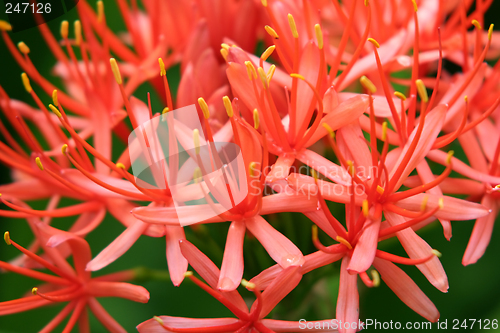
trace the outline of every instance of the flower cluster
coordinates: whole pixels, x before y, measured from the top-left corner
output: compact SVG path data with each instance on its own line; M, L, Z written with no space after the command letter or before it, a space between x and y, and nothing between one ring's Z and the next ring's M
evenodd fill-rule
M338 261L340 279L335 318L314 322L309 331L350 333L360 328L332 324L359 322L358 278L370 289L383 282L411 309L432 323L439 319L438 309L399 265L414 265L440 292L448 292L448 280L437 252L416 231L438 220L448 241L452 235L452 221L477 220L463 257L463 265L473 264L485 253L500 206L500 127L500 66L487 64L500 54L493 26L485 27L484 15L492 1L444 1L424 0L383 1L209 0L183 1L116 1L127 32L114 34L108 24L103 1L94 6L83 0L76 6L79 16L72 28L63 20L58 37L44 24L37 26L55 61L54 79L42 76L29 57L41 55L10 33L11 25L0 20L2 40L22 70L21 79L30 101L13 100L0 85L0 162L11 170L11 183L0 185L0 216L19 219L28 224L34 241L23 247L4 229L5 242L22 252L11 262L0 261L0 269L43 281L29 296L0 303L0 315L10 315L62 301L66 304L54 319L40 323L40 332L51 332L65 322L63 332L70 332L76 324L82 332L90 331L87 307L109 332L127 331L98 303L98 297L116 297L146 303L150 292L134 283L134 269L96 277L92 273L112 264L142 237L165 237L169 278L176 287L188 279L229 309L235 317L203 319L157 316L136 326L139 332L295 332L303 330L300 322L265 318L293 289L299 289L304 275ZM194 245L185 229L211 228L212 224L230 222L220 268ZM312 225L312 238L307 238L317 251L308 254L286 234L293 224L281 231L272 223L286 212L305 215ZM108 223L107 214L124 225L124 231L94 258L85 237L97 227ZM251 277L245 268L247 239L256 239L276 264ZM165 105L154 112L149 93L146 100L136 92L147 82ZM378 245L388 239L398 240L408 255L404 257L381 250ZM249 305L238 290L240 285L252 292L256 299ZM72 223L62 231L50 224L61 217ZM462 69L453 73L446 67L445 59ZM181 68L178 83L169 69ZM47 203L44 209L33 208L40 201Z

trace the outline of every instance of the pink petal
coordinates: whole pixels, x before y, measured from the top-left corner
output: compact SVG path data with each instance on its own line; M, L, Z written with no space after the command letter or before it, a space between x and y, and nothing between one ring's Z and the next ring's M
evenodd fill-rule
M317 153L310 150L305 150L297 155L297 159L325 176L334 182L343 185L350 186L351 182L351 178L347 171L343 167L338 165L334 163Z
M475 224L468 244L462 260L462 265L467 265L476 263L481 258L490 242L493 228L499 209L493 197L489 195L483 197L481 202L486 208L490 208L492 211L489 215L477 219Z
M378 241L378 237L380 226L380 220L375 220L373 221L368 219L365 223L359 239L355 247L347 269L350 274L358 274L364 272L369 269L372 264L377 249Z
M398 239L411 259L419 259L428 257L432 250L428 243L415 233L414 229L408 228L395 233ZM416 265L417 268L424 274L431 284L435 286L439 290L443 292L447 292L449 287L447 276L438 257L435 257L430 260L422 264ZM384 212L385 217L391 226L397 225L405 222L407 219L391 212Z
M165 226L166 242L166 255L169 273L172 281L175 286L179 286L184 278L184 273L187 271L188 263L182 254L179 244L179 240L185 239L184 229L180 227Z
M467 220L474 219L488 215L490 213L488 209L479 204L465 200L447 196L436 196L432 194L421 194L423 193L404 199L400 200L395 204L402 208L413 211L419 211L423 200L426 195L428 198L427 205L427 209L433 209L437 207L439 203L439 199L443 198L444 207L438 210L435 215L438 218L449 220Z
M243 262L243 245L246 228L245 227L245 223L241 221L233 221L229 227L221 270L217 287L219 290L226 291L230 291L234 290L239 286L242 279L244 266Z
M420 162L427 154L430 150L442 127L447 108L445 105L438 105L426 115L424 126L419 140L411 157L394 188L395 190L399 189L401 185L409 174L413 171ZM420 123L413 131L408 140L395 164L395 167L390 172L390 178L393 177L398 167L402 161L410 147L411 143L414 139L420 125Z
M216 265L204 254L196 248L193 244L186 240L180 240L179 242L182 253L189 263L211 287L215 290L220 276L220 272ZM247 312L248 309L243 299L237 291L232 291L221 293L222 295L242 311Z
M234 318L217 318L209 319L187 318L177 317L163 316L159 316L166 326L171 327L177 329L193 329L193 331L198 328L199 329L205 328L208 329L214 328L218 326L235 325L239 323L239 320ZM172 332L162 327L155 319L150 319L137 326L137 330L141 333L161 333ZM214 332L211 329L210 332Z
M266 215L281 212L307 212L316 210L317 206L317 199L307 193L298 193L290 188L286 188L283 192L262 197L262 205L260 213L262 215Z
M340 274L339 291L336 310L336 319L345 323L351 323L358 322L359 316L359 296L357 286L357 275L352 275L348 273L348 268L350 264L350 260L348 256L344 256L342 261ZM341 329L340 332L345 333L350 333L355 332L358 330L350 328L351 329Z
M127 252L143 233L149 225L139 220L136 220L136 222L130 226L111 243L104 249L91 261L86 265L86 271L96 271L101 269L113 262Z
M432 322L436 322L439 317L439 313L436 307L408 275L398 267L392 263L383 259L375 258L374 263L375 268L379 271L382 279L393 292L408 306L423 317Z
M286 237L275 229L265 220L260 216L256 216L246 220L246 225L248 229L259 241L264 247L271 257L280 265L284 268L286 268L292 265L301 265L304 261L301 251Z
M324 123L328 124L334 131L350 123L355 120L366 111L369 102L367 96L360 95L341 103L334 109L328 112L322 119L319 127L305 145L307 147L312 145L328 133L326 129L323 126Z
M300 272L300 266L290 266L284 269L262 293L262 309L260 313L259 317L262 318L268 315L271 310L287 295L298 285L303 275ZM253 304L252 309L256 306L256 303Z
M150 298L150 294L144 287L135 285L129 283L121 282L95 281L91 281L88 285L89 293L95 297L116 297L123 298L131 300L135 302L143 303L147 303Z

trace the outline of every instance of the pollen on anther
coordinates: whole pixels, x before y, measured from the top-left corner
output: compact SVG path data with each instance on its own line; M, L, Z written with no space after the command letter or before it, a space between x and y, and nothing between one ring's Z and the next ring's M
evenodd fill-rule
M366 76L362 76L360 79L360 82L363 87L367 90L373 94L376 92L376 88L372 81L367 78Z
M0 31L11 31L12 29L12 28L11 24L6 21L2 20L0 20Z
M276 39L279 39L279 36L273 28L268 25L266 25L265 28L266 32L272 37Z
M116 61L114 58L110 58L110 63L113 74L115 78L115 81L120 85L123 83L120 71Z
M450 150L447 155L446 163L449 164L451 164L452 158L454 154L454 151L452 150Z
M80 20L75 20L74 23L75 43L78 47L81 43L82 39L82 35L81 24Z
M118 162L117 164L116 162L116 167L120 169L124 170L126 169L123 163Z
M205 118L208 119L210 116L210 114L208 106L204 98L200 97L199 99L198 97L198 103L202 111Z
M433 254L439 258L442 257L442 253L435 249L432 249L431 251Z
M395 96L404 101L407 99L406 96L402 93L398 91L395 91L394 94Z
M160 68L160 76L162 76L166 75L166 72L164 63L162 59L163 58L158 58L158 60Z
M271 45L263 52L260 58L264 61L266 61L273 52L274 51L276 47L275 45Z
M368 38L367 40L373 44L377 49L378 47L379 49L380 45L374 38Z
M373 287L376 287L380 286L380 276L377 270L371 270L371 274L373 283Z
M35 162L38 167L42 172L44 169L43 165L39 157L36 157L35 160Z
M334 139L335 137L335 133L329 124L325 123L322 124L322 125L328 132L331 138Z
M228 96L224 96L223 99L223 103L226 110L227 114L230 118L233 117L234 113L231 101Z
M69 22L65 20L61 22L60 33L62 38L65 39L68 37L69 26Z
M26 73L22 73L21 76L24 87L27 92L30 93L32 92L32 87L31 87L29 79Z
M193 173L193 181L196 183L200 183L202 179L202 173L200 168L198 167L196 167Z
M420 97L422 101L426 103L429 100L426 88L422 80L421 79L417 79L415 83L416 83L417 90Z
M260 124L260 120L259 116L258 111L257 109L254 109L253 112L254 128L257 130L259 128Z
M292 32L292 34L294 38L298 38L298 32L296 26L296 24L293 15L289 13L288 16L288 20L290 28Z
M49 107L54 114L56 114L57 117L60 118L62 117L62 115L59 111L54 105L50 104L49 103Z
M262 67L259 67L257 71L258 71L259 76L264 87L264 89L267 89L269 85L267 78L267 76Z
M321 26L318 24L316 24L315 27L315 32L318 45L318 47L320 50L323 49L324 44L322 30L321 31Z
M362 205L362 211L364 216L367 217L368 217L369 213L369 205L368 200L363 200Z
M55 106L59 106L58 99L58 93L56 89L54 89L52 93L52 99Z
M193 140L195 148L196 155L200 153L200 144L199 131L198 129L194 129L193 132Z
M30 49L29 48L25 43L21 41L21 42L18 43L18 47L21 53L25 54L25 55L30 53Z
M104 6L103 1L97 1L97 19L99 23L104 21Z
M6 231L4 234L4 240L7 245L11 245L12 244L10 239L10 235L9 231Z
M479 30L482 30L482 27L478 21L474 19L471 23Z
M37 287L33 287L31 293L32 291L32 294L36 296L38 291L38 288Z
M61 151L63 155L66 155L68 147L68 146L69 145L65 144L61 147Z
M250 282L244 279L242 279L241 283L243 287L244 287L249 290L254 290L256 287L255 283Z
M349 249L352 249L352 245L344 238L340 236L337 236L336 239L338 242L344 245Z

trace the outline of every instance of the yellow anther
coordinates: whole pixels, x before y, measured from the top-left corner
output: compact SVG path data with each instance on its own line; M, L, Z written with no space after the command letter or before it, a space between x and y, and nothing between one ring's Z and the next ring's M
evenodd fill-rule
M372 278L373 287L379 287L380 285L380 276L377 270L371 270L371 274Z
M397 91L393 93L395 94L394 95L400 99L404 101L407 99L405 95L402 93Z
M271 65L269 69L267 75L267 79L269 85L274 75L276 68L275 64Z
M99 23L103 22L104 18L104 6L103 1L97 1L97 19Z
M61 36L63 39L67 39L68 35L69 27L69 22L67 20L63 20L61 23L60 32Z
M266 32L272 37L276 39L279 39L279 36L273 28L268 25L266 25L265 28Z
M413 5L415 13L416 12L418 11L418 7L416 1L417 0L412 0Z
M222 48L221 47L220 52L221 54L225 61L226 60L227 62L228 55L228 51L226 49Z
M317 226L313 224L312 227L312 240L315 241L318 239L318 228Z
M11 24L6 21L2 20L0 20L0 31L11 31L12 29L12 28Z
M377 186L376 191L381 195L383 194L385 190L384 189L384 188L378 185Z
M158 58L158 60L160 68L160 76L162 76L166 75L166 72L164 63L162 59L163 58Z
M25 54L25 55L30 53L30 49L29 48L25 43L21 41L21 42L17 43L19 44L17 45L21 53Z
M35 160L36 164L41 171L45 170L44 169L43 165L39 157L36 157Z
M254 109L253 112L254 128L257 129L259 128L260 124L260 116L259 118L258 110L256 109Z
M369 5L369 0L364 0L364 3L365 7Z
M247 73L250 80L257 78L257 74L252 62L250 61L245 61L245 65L247 69Z
M310 169L312 177L316 180L318 180L319 176L318 172L314 169L310 168L312 169Z
M166 107L162 110L162 114L164 114L170 111L168 107Z
M499 189L500 188L500 184L499 184L494 187L497 189Z
M432 249L431 251L435 256L439 258L442 257L442 253L435 249Z
M292 15L292 14L289 13L288 16L288 20L290 28L292 32L292 34L294 38L298 38L298 32L297 30L295 21Z
M33 288L32 289L32 294L36 296L38 291L38 289L39 288L35 287Z
M329 124L325 123L322 124L322 125L328 132L331 138L334 139L335 137L335 133Z
M198 129L194 129L193 132L193 140L195 148L196 155L200 153L200 144L199 131Z
M464 99L465 103L468 103L468 96L466 95L465 94Z
M363 200L362 205L362 211L364 216L367 217L368 217L369 213L369 205L368 200Z
M454 151L452 150L450 150L447 155L446 163L449 164L451 164L452 158L454 154Z
M377 49L378 47L379 49L380 45L376 40L372 38L368 38L367 40L373 44Z
M262 5L265 7L267 7L268 3L267 5L267 0L261 0Z
M242 279L241 284L244 287L249 290L254 290L256 287L255 283L250 282L244 279Z
M115 81L120 85L121 85L123 81L122 80L121 74L117 63L115 59L114 58L110 58L110 63L113 74L115 78Z
M268 81L267 80L267 76L262 67L259 67L258 69L258 73L262 83L264 87L264 89L267 89L269 85Z
M200 97L199 99L198 97L198 103L202 111L205 118L208 119L210 115L209 108L204 98Z
M193 181L196 183L200 183L202 179L202 173L200 168L198 167L196 167L193 174Z
M266 61L273 52L275 50L276 46L274 45L270 46L262 53L262 54L260 58L264 61Z
M224 43L222 43L221 46L222 48L228 51L229 51L230 46L228 44Z
M231 101L228 96L224 96L223 99L223 103L227 113L230 118L233 117L234 113Z
M445 208L444 207L444 199L442 198L441 197L438 201L438 207L441 209Z
M80 20L75 20L74 24L75 36L75 43L78 47L81 43L82 39L82 29Z
M321 26L318 24L316 24L315 27L316 41L317 39L318 47L319 49L323 49L324 44L322 30L321 31Z
M32 92L32 87L31 87L29 79L26 73L22 73L21 76L24 87L27 92L30 93Z
M367 78L366 76L362 76L360 79L360 82L363 87L367 90L373 94L376 92L376 88L372 81Z
M347 240L340 236L337 236L336 239L338 242L344 245L349 249L352 249L352 246L351 245Z
M154 316L153 319L159 323L159 324L163 326L164 324L163 320L159 317L158 316Z
M187 271L184 273L184 277L186 277L193 276L193 272L191 271Z
M297 78L302 80L306 80L305 79L302 75L295 73L293 73L289 75L293 78Z
M61 151L63 155L66 155L68 147L68 146L69 145L65 144L61 147Z
M12 244L10 239L10 235L9 231L6 231L4 234L4 240L7 245L11 245Z
M482 30L482 27L478 21L474 19L473 21L472 19L472 23L478 30Z
M420 209L421 211L425 211L426 209L427 204L428 200L428 195L425 195L422 201Z
M124 164L120 162L118 162L117 164L116 162L116 167L123 170L126 170L126 168Z
M387 140L387 123L385 120L382 124L382 140L385 141Z
M353 163L353 161L349 160L346 161L347 165L347 170L351 177L353 177L355 173L355 169Z
M259 176L260 171L258 167L258 163L256 162L251 162L249 165L249 174L252 178L253 177Z
M420 97L423 102L428 102L428 96L426 88L422 80L418 79L416 81L417 90Z
M56 89L54 89L52 93L52 99L55 106L59 106L58 97L58 93Z
M495 24L491 24L488 31L488 39L491 40L492 38L493 31L494 25Z
M49 103L49 107L54 114L56 114L57 117L61 118L62 116L62 114L60 112L54 105L50 104Z

